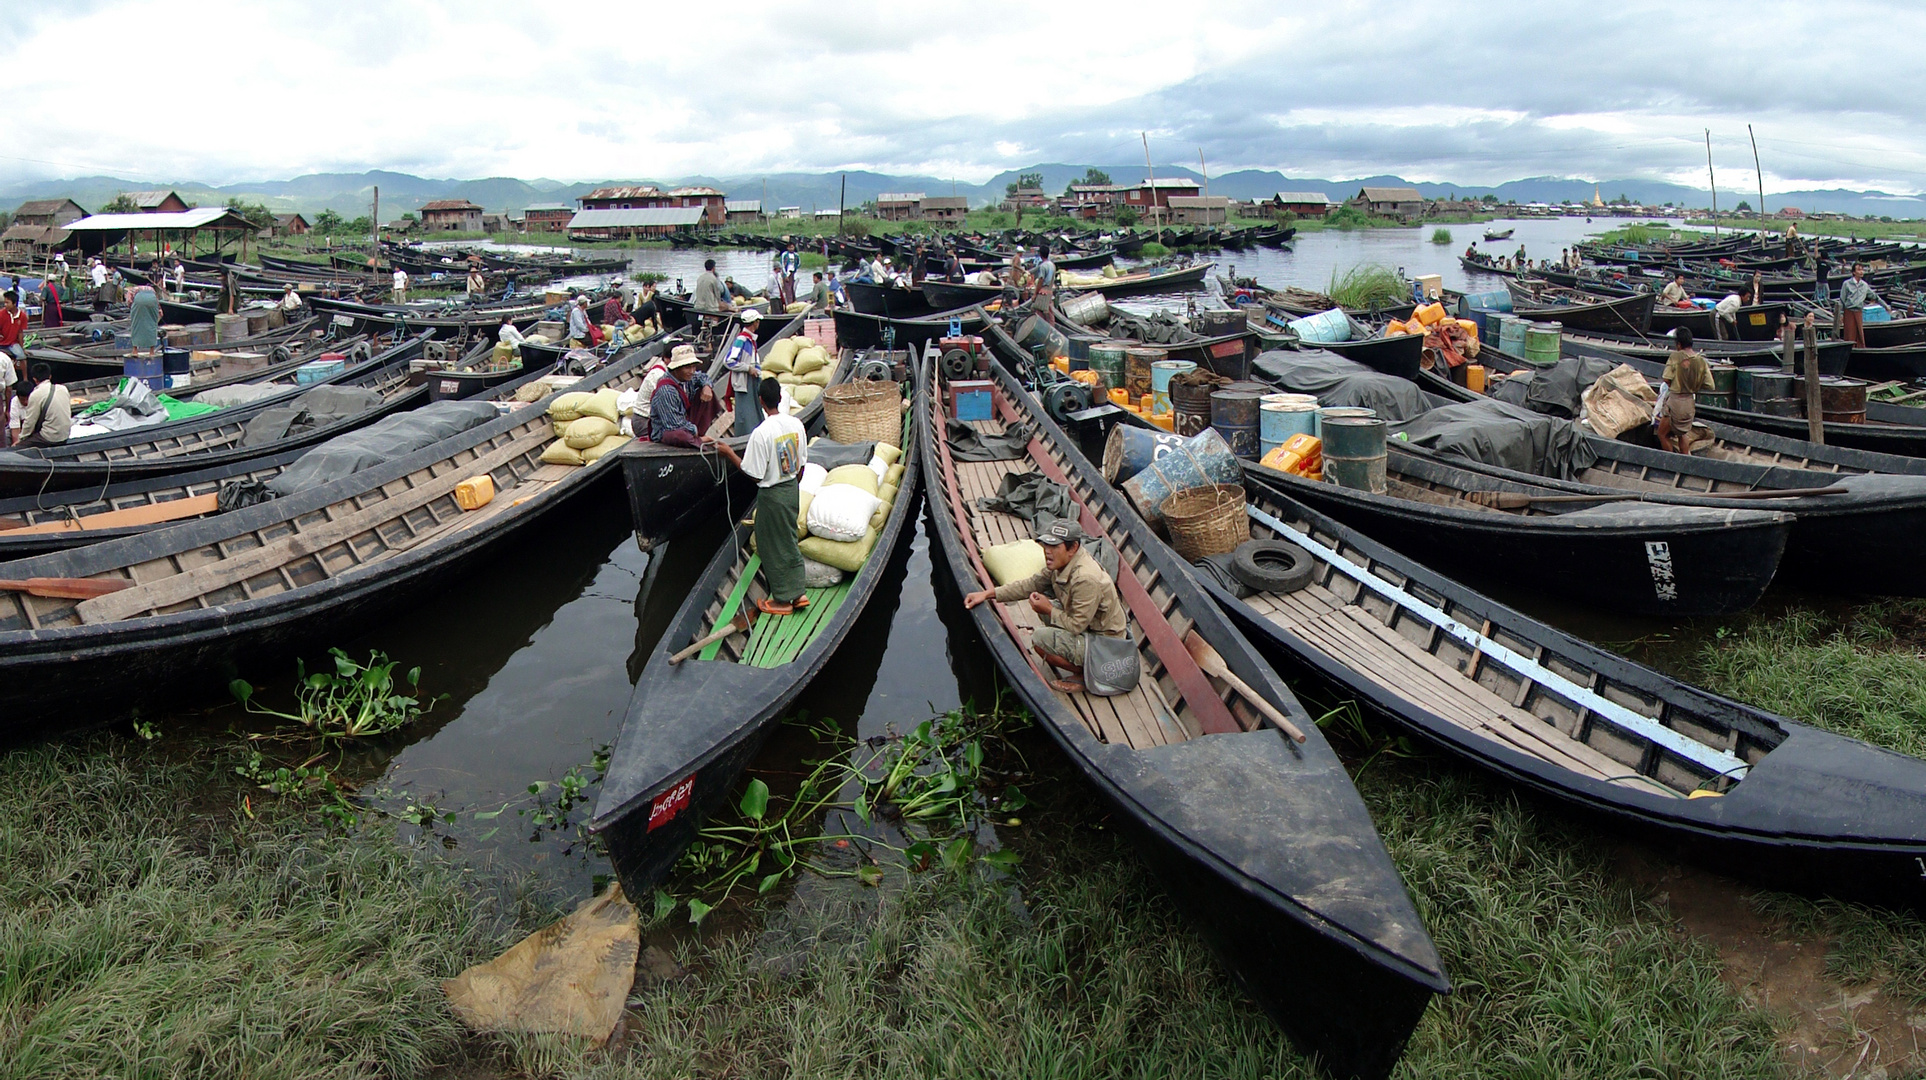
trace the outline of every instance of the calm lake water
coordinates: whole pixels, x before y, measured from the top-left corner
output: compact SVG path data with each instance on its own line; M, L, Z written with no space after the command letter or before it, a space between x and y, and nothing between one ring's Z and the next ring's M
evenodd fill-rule
M648 555L633 540L619 475L611 474L530 539L521 541L440 594L341 644L354 656L379 648L406 666L421 665L424 692L449 695L394 744L362 762L366 797L393 812L428 802L458 817L433 829L450 854L488 879L507 881L533 874L543 888L568 896L587 896L595 876L608 870L572 828L593 808L593 789L561 829L537 828L529 784L558 781L616 739L636 676L688 589L727 534L722 516ZM862 737L908 727L967 701L988 702L995 692L995 669L952 591L935 586L922 507L914 531L850 638L798 703L814 717L835 719L846 734ZM1430 229L1308 233L1297 239L1294 250L1225 253L1216 261L1271 286L1322 288L1334 272L1368 261L1414 273L1440 273L1451 288L1497 287L1465 277L1456 257L1486 226L1460 224L1449 247L1430 244ZM714 252L638 249L631 266L693 281L706 257L747 283L759 283L767 265L761 254L726 248ZM1547 256L1615 222L1555 219L1495 223L1517 229L1513 240L1480 246ZM1670 631L1664 624L1545 609L1530 596L1504 598L1602 641L1627 643ZM245 672L257 686L285 688L293 676L291 657L284 669ZM774 770L794 769L795 741L778 739L765 756ZM1146 298L1151 307L1173 298Z

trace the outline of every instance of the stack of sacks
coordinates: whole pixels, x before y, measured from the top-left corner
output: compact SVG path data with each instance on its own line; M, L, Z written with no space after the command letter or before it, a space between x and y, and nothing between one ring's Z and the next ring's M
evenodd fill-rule
M775 377L790 390L798 406L806 406L816 400L829 382L833 365L827 349L812 339L798 335L785 338L773 344L760 365L763 375Z
M551 403L548 412L557 440L544 451L540 460L550 464L582 465L598 460L627 441L620 428L620 395L612 389L605 388L592 393L578 392L562 394Z
M813 463L806 466L800 481L798 534L805 563L805 577L812 587L836 583L841 577L831 571L857 572L866 561L895 502L903 472L900 449L878 443L868 464L847 464L828 471Z

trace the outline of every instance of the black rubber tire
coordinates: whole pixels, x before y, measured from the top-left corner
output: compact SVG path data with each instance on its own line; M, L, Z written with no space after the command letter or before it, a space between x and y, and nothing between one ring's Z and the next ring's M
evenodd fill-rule
M961 349L952 348L942 353L940 360L941 368L946 378L959 379L967 378L974 369L974 357L969 353Z
M1284 541L1254 539L1239 545L1232 554L1231 567L1233 575L1253 590L1276 593L1297 592L1311 582L1317 564L1310 554L1295 545Z

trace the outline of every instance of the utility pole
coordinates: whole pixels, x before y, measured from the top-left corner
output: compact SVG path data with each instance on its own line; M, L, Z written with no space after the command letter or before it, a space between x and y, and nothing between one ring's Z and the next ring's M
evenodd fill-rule
M379 254L379 189L377 184L373 189L373 199L371 215L371 241L374 246L377 259Z
M841 175L837 226L837 230L840 235L843 227L843 215L845 211L847 178L846 173Z
M1747 124L1748 133L1755 159L1755 174L1758 178L1759 204L1758 208L1760 224L1761 242L1763 242L1766 225L1766 208L1762 174L1756 142L1756 137L1753 133L1752 125ZM1755 298L1756 303L1763 298Z
M1712 153L1709 138L1709 129L1705 129L1705 136L1708 164L1708 173L1711 192L1711 209L1715 238L1719 236L1716 197L1716 183L1713 171Z
M1146 159L1147 181L1149 194L1148 199L1149 203L1148 207L1152 220L1153 228L1159 221L1159 217L1154 174L1147 142L1147 132L1140 132L1144 147Z

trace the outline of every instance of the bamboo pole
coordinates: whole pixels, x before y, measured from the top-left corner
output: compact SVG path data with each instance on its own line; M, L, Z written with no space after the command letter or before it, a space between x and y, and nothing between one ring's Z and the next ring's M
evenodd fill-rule
M1153 227L1159 222L1158 208L1154 173L1147 141L1147 132L1140 132L1145 151L1148 189L1148 210L1151 215Z
M1711 200L1711 212L1716 241L1719 234L1716 197L1716 181L1713 169L1712 154L1709 137L1709 129L1705 129L1705 137L1708 167L1708 172Z
M1753 133L1752 127L1748 122L1747 129L1755 159L1755 174L1758 180L1759 204L1758 211L1759 215L1761 240L1763 244L1766 228L1766 218L1765 195L1763 189L1762 169L1757 149L1756 138ZM1763 298L1755 298L1756 302Z

